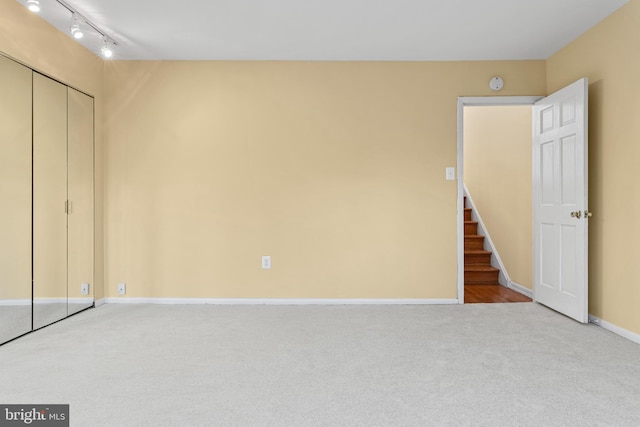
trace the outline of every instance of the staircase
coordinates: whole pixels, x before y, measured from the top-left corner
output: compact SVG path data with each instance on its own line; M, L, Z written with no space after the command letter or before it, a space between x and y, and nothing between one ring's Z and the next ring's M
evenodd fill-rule
M464 199L464 285L499 285L498 278L500 270L490 265L492 252L484 250L484 236L479 235L477 230L478 222L472 220L472 209L466 207L466 196Z

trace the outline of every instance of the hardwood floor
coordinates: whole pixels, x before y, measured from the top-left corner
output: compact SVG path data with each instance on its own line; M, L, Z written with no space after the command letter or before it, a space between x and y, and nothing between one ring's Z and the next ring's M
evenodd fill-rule
M466 285L464 291L464 303L497 303L520 302L531 302L532 300L526 296L501 285Z

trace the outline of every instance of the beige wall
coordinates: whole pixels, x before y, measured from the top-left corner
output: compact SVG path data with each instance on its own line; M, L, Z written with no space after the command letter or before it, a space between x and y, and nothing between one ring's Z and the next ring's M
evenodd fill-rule
M640 175L637 170L640 156L640 128L639 124L640 106L636 98L640 90L640 56L638 50L640 35L640 0L631 0L628 4L549 59L547 65L548 91L552 92L584 76L589 77L589 209L595 213L590 222L589 257L590 313L607 321L640 334L640 287L635 266L640 256L640 250L635 243L640 234L637 218L640 211Z
M481 107L469 106L464 108L464 171L465 183L506 269L512 281L533 290L532 255L532 151L531 145L532 129L532 106L499 106Z
M444 180L444 168L456 165L456 97L491 94L487 83L493 74L506 76L505 95L528 95L545 93L545 62L376 63L372 62L113 62L107 64L105 85L106 209L106 296L115 296L117 282L127 282L128 297L380 298L456 298L456 183ZM272 255L273 270L260 269L260 256Z
M95 142L96 154L96 272L95 294L96 299L103 298L103 281L104 273L103 255L102 188L103 183L102 150L103 66L104 61L50 25L40 17L30 12L22 5L15 1L3 1L0 7L0 51L42 73L46 74L95 97L96 119L96 138Z
M96 97L96 298L114 295L116 282L127 281L131 297L328 297L455 298L455 184L443 180L443 168L455 165L456 96L489 96L487 82L492 75L501 74L507 83L500 95L536 95L553 91L581 77L590 77L590 208L596 214L590 223L590 313L640 334L640 290L632 267L639 251L631 242L640 232L634 222L639 206L640 176L635 171L640 130L636 123L640 107L634 98L640 66L636 40L640 39L640 1L632 1L547 61L430 63L111 62L103 77L104 62L13 0L0 5L0 52ZM262 254L273 255L273 271L259 270ZM107 180L103 204L103 155ZM103 211L107 217L103 242Z

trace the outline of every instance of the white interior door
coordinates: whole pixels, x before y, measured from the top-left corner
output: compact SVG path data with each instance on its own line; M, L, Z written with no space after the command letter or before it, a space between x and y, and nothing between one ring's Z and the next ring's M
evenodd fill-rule
M588 80L584 78L535 103L533 113L533 178L534 296L535 300L580 322L586 323L588 319L588 256L587 139L587 120Z

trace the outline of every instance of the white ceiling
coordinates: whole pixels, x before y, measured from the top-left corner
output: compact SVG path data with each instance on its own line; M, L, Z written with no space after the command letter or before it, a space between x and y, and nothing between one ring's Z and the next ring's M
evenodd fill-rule
M627 0L187 0L67 0L65 1L117 41L114 59L243 60L481 60L545 59L576 38L627 2ZM42 17L64 32L69 32L70 13L54 0L40 0ZM102 40L96 33L86 35L81 42L99 55ZM25 5L27 0L16 0Z

